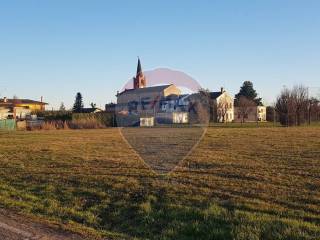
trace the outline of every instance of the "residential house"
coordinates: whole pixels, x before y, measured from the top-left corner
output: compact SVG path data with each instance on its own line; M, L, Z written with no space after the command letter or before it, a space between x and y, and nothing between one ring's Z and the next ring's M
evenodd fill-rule
M239 107L235 107L234 110L235 119L233 120L236 122L243 122L241 121L248 122L262 122L266 121L266 107L264 106L249 106L244 110Z
M221 90L217 92L210 92L210 102L211 100L210 107L210 120L216 122L232 122L234 119L234 101L233 97L229 94L222 87Z
M28 99L9 99L5 97L2 99L0 99L0 119L24 119L28 116L29 116L33 113L39 111L44 111L47 104L47 103L43 102L41 96L41 101L37 101Z

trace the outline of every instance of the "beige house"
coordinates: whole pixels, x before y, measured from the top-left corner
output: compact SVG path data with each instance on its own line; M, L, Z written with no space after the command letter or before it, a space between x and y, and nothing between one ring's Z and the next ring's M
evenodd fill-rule
M234 101L233 97L229 94L222 88L219 92L210 92L210 98L212 102L211 105L211 109L210 120L217 122L232 122L234 119Z
M234 110L234 114L235 116L234 121L237 122L242 122L242 120L245 122L262 122L266 121L266 107L264 106L249 106L245 109L239 107L235 107Z

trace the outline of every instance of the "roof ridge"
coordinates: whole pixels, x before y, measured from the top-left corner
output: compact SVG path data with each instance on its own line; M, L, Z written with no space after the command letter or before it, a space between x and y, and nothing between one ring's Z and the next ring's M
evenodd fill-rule
M151 89L160 88L160 89L169 87L170 86L175 84L168 84L166 85L159 85L153 86L142 88L138 88L134 89L134 88L129 89L125 89L125 90L119 93L119 95L124 94L122 93L136 91L138 92L141 91L145 91Z

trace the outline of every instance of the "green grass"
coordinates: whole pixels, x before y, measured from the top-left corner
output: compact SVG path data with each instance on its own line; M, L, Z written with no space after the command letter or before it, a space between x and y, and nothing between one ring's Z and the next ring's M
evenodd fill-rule
M30 216L40 221L47 221L60 224L67 229L84 234L90 239L106 237L113 239L268 239L320 239L320 127L290 128L225 128L213 127L208 129L207 133L193 153L173 172L168 175L159 175L151 171L122 139L117 129L22 132L0 132L0 206Z

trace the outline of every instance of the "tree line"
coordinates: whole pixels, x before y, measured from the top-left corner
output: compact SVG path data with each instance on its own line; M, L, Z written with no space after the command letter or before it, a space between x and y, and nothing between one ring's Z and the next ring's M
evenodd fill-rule
M268 120L272 120L279 121L281 125L286 126L299 126L303 124L310 124L313 122L320 121L320 99L314 97L310 97L309 90L307 86L301 85L297 85L291 88L285 87L280 93L277 97L275 102L272 107L268 107L269 111L268 110L269 114L273 115L273 119L267 116ZM239 93L235 95L235 99L234 104L239 110L242 116L246 115L248 110L253 106L263 106L262 102L255 90L254 90L252 82L246 80L241 87Z
M308 87L301 85L297 85L290 89L288 88L284 88L277 97L274 104L267 106L267 121L275 121L280 122L281 125L286 126L297 126L308 123L320 121L320 99L314 97L310 97ZM245 119L253 108L259 106L263 106L262 99L258 95L257 91L255 90L251 81L244 81L239 91L234 98L234 107L237 107L237 111L241 118L241 122L245 122ZM214 107L214 103L210 98L210 91L207 89L199 89L200 96L205 96L204 99L209 99L206 104L210 106L210 112L218 111L223 117L231 107L226 100L221 99Z
M284 126L298 126L306 123L311 124L311 122L320 121L320 99L309 96L309 92L307 87L302 85L297 85L290 89L288 88L284 88L277 97L275 103L271 106L267 106L267 121L278 121ZM235 96L234 101L234 106L238 108L238 111L242 118L243 123L245 120L245 116L248 115L252 107L263 106L262 99L258 95L257 91L255 90L251 81L244 81L239 91ZM83 97L79 91L76 95L74 104L72 110L75 113L82 113L84 108ZM207 89L200 89L200 99L208 99L200 102L206 102L209 106L213 104L210 98L210 91ZM216 108L219 108L223 116L232 107L225 101L221 101ZM97 104L91 103L91 108L95 108ZM59 109L61 110L65 109L63 103Z
M277 98L274 108L278 115L278 119L282 125L289 126L298 126L302 124L308 123L309 124L313 121L320 121L320 103L319 99L313 97L309 97L309 93L308 88L302 85L296 85L292 89L286 88L283 89Z

